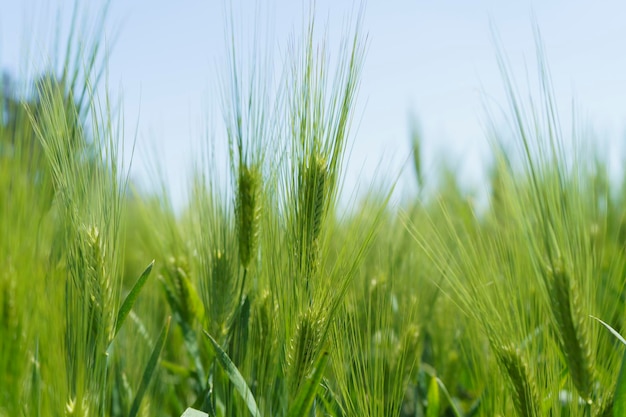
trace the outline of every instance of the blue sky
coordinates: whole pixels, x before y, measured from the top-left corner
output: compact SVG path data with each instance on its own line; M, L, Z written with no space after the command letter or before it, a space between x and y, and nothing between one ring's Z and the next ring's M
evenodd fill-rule
M444 159L455 168L466 185L480 185L489 149L484 130L485 121L484 102L495 108L506 105L490 24L494 25L520 85L524 87L527 74L534 78L536 68L533 20L540 28L552 75L556 97L566 123L574 98L583 123L587 121L598 139L598 149L605 151L614 167L618 166L626 149L622 145L626 131L626 3L622 1L526 1L478 0L474 1L368 0L363 21L369 40L353 131L354 142L346 184L351 189L358 182L368 183L378 168L391 175L399 171L409 151L408 128L410 114L417 116L423 137L426 174L434 174ZM218 75L226 69L224 1L113 0L106 26L108 41L117 33L116 43L110 48L109 75L113 97L123 97L126 142L131 144L137 127L137 149L131 175L143 184L151 180L145 169L156 149L163 162L174 197L181 201L184 182L200 140L206 140L206 123L219 123L219 93L216 89ZM3 1L0 23L0 65L18 76L44 56L59 15L64 29L68 26L73 1L53 0ZM259 14L252 1L233 1L235 23L247 29L258 16L272 28L275 51L278 55L285 49L290 33L300 34L304 1L275 0L263 2L263 12ZM317 0L318 22L328 22L328 45L337 45L345 18L356 2ZM400 190L412 190L410 169L399 183ZM243 40L253 37L252 29L240 32Z

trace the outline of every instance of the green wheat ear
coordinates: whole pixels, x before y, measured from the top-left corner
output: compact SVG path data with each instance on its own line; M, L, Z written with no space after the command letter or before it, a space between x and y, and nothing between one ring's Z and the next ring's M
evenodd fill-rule
M220 326L219 334L220 338L226 330L226 326L227 318L231 311L234 299L233 282L233 273L231 269L230 259L226 253L216 250L211 258L210 269L210 288L214 295L206 302L209 306L211 314L211 320Z
M411 127L411 153L413 161L413 166L415 173L418 187L421 189L423 186L424 181L423 180L422 157L422 151L421 153L422 143L420 133L414 122Z
M319 268L319 240L327 204L329 172L327 161L323 156L316 152L310 156L306 162L301 163L299 171L299 198L298 223L301 235L300 252L300 267L308 289L310 277L314 276Z
M237 201L236 210L237 227L239 243L239 254L241 265L247 269L251 261L254 257L257 249L259 234L259 228L261 212L261 198L262 178L259 167L255 164L248 166L242 164L239 168Z
M183 322L192 325L196 319L201 317L202 313L201 302L197 293L189 277L189 266L186 259L183 257L176 258L171 256L166 265L165 272L169 279L166 279L161 276L159 277L165 286L166 294L169 294L170 301Z
M583 318L581 304L575 283L565 268L563 262L558 260L553 268L547 268L545 275L551 303L551 308L558 330L557 336L573 382L579 394L587 403L591 403L594 378L594 368L589 339L589 334Z
M323 329L323 323L316 312L309 308L305 312L300 315L295 333L291 340L287 357L287 370L288 380L291 387L290 392L296 393L308 374L311 370L318 355L321 346Z
M86 261L86 276L90 277L89 289L90 293L89 298L92 304L93 312L93 316L96 320L96 324L103 332L108 341L112 338L114 325L113 318L113 311L104 307L112 305L113 299L111 279L105 265L106 248L99 229L92 225L83 227L81 231L84 243L84 257Z
M510 346L501 346L496 348L496 356L500 365L506 373L511 384L514 394L514 402L515 408L519 417L533 417L538 416L539 397L536 383L527 363L522 356L520 351L514 347Z

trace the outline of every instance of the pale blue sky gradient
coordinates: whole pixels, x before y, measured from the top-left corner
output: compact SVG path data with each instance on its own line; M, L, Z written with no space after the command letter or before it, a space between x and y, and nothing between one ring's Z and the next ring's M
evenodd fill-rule
M390 175L398 172L409 153L409 114L417 115L423 136L426 175L434 174L444 158L456 169L466 185L479 185L488 163L489 148L485 135L485 101L495 108L506 105L490 24L494 25L520 85L524 87L527 71L534 78L536 71L533 19L540 27L554 83L556 97L565 121L570 113L573 97L584 121L588 121L601 141L598 146L608 154L615 169L622 161L626 121L626 1L522 1L482 0L475 1L371 0L367 3L363 22L369 41L353 132L354 144L346 185L352 189L358 181L369 182L379 165ZM163 158L171 189L178 200L200 139L206 138L206 122L221 123L216 77L226 69L224 1L113 0L107 24L107 40L118 34L109 59L109 76L114 97L123 95L126 142L131 144L137 126L138 142L132 174L139 182L149 181L144 165L155 147ZM28 45L34 45L30 55L40 58L56 25L56 9L67 27L73 1L3 0L0 16L0 65L16 75L22 74ZM264 2L264 19L272 29L276 54L283 53L290 33L299 34L303 23L302 1L276 0ZM330 47L337 43L347 14L354 8L354 2L317 0L318 22L327 22ZM256 15L253 1L234 1L234 20L247 27ZM412 190L413 177L410 168L399 183L400 190ZM242 39L252 36L252 29L242 32Z

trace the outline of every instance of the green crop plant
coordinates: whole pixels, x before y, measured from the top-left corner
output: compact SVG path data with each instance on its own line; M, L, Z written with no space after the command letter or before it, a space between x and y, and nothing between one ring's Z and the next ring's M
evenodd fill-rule
M282 55L270 54L273 46L260 31L249 49L238 37L237 16L231 16L227 32L228 56L218 89L223 119L208 123L182 209L177 209L165 183L165 172L152 154L156 192L134 188L121 164L121 120L109 98L101 29L83 34L78 6L64 52L30 85L2 81L0 91L0 416L286 416L459 417L482 416L621 416L626 408L624 347L620 341L626 325L625 187L609 176L606 160L575 122L571 133L561 127L540 42L538 49L540 97L523 100L502 52L499 58L510 111L502 127L492 113L493 160L486 204L460 183L449 164L431 173L422 159L425 138L411 125L412 163L419 193L391 206L394 181L379 173L379 184L359 200L345 200L343 185L357 94L367 46L361 9L340 42L321 36L313 7L301 35L291 37Z
M603 168L579 157L585 153L575 131L573 140L566 142L560 128L546 65L539 47L541 99L524 108L504 60L500 60L511 107L512 122L517 136L521 159L497 150L493 187L492 211L483 216L473 210L470 217L460 218L444 198L439 205L446 220L442 226L436 216L428 222L437 237L414 224L410 227L419 244L439 267L445 290L467 315L477 323L487 341L502 379L507 382L507 393L495 392L500 398L493 402L495 412L522 416L537 415L606 415L614 387L619 354L588 316L597 313L623 321L614 314L624 308L621 300L606 293L606 286L623 291L623 255L615 255L613 242L605 233L607 209L611 204L607 190L596 188L600 183L595 178ZM567 158L566 147L574 148L574 158ZM598 233L606 237L600 244L595 237ZM608 261L607 252L617 256ZM500 142L494 149L503 149Z
M95 90L102 71L98 39L79 48L75 41L80 10L76 7L60 76L51 67L29 90L18 89L17 96L11 97L3 90L2 104L8 103L2 125L2 178L3 208L1 213L3 232L1 241L3 265L2 284L2 339L0 381L2 387L0 411L1 415L109 415L114 371L110 361L117 356L116 337L149 274L149 269L124 298L121 279L123 198L126 181L125 174L119 170L119 129L107 97L96 95ZM132 381L131 395L132 405L119 414L136 415L143 401L145 390L156 368L162 342L158 341L152 347L152 357L144 369L142 381ZM21 101L19 96L24 90L37 99ZM166 327L160 340L165 341Z

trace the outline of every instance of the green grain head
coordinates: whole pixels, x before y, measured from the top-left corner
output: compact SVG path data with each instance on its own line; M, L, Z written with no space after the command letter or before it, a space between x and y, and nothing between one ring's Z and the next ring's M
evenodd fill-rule
M589 331L584 320L581 304L576 284L562 262L557 261L555 266L546 270L545 277L550 299L550 306L557 329L557 337L566 361L572 381L580 396L589 404L592 400L592 393L594 381L594 367L589 340Z
M201 302L196 290L189 276L189 266L185 257L170 257L166 265L164 273L160 277L163 284L168 301L174 313L177 314L181 321L190 326L194 324L196 319L201 317Z
M413 166L415 173L418 187L421 189L423 186L424 181L423 177L422 156L422 139L418 128L414 120L411 126L411 153L413 161Z
M317 313L311 309L307 309L298 319L296 330L291 340L288 348L287 363L287 380L290 388L290 392L295 394L298 390L305 378L312 369L315 361L321 349L323 326L323 322Z
M99 229L95 226L85 226L82 231L84 242L84 248L83 257L86 262L85 267L85 276L88 280L88 295L91 306L91 313L94 321L93 328L94 331L102 332L107 341L112 337L113 323L113 290L110 277L106 268L106 247L100 233Z
M512 346L501 346L495 348L495 352L499 365L504 371L510 383L513 393L514 406L519 417L534 417L539 415L539 397L536 383L532 373L527 363L519 350Z
M237 198L236 208L237 228L239 244L239 254L241 265L246 269L254 258L258 246L259 230L261 211L261 197L262 179L260 170L258 166L253 164L249 166L242 164L239 168Z
M307 280L317 272L319 268L319 240L327 207L329 170L326 159L318 153L313 153L306 162L300 165L299 178L299 186L298 217L297 221L300 232L300 246L299 250L300 270Z
M226 253L218 250L211 256L210 287L210 295L206 291L202 291L205 298L205 305L210 306L210 315L211 321L216 323L222 327L218 330L222 332L226 330L226 322L229 314L231 313L235 298L234 274L232 269L231 262Z

